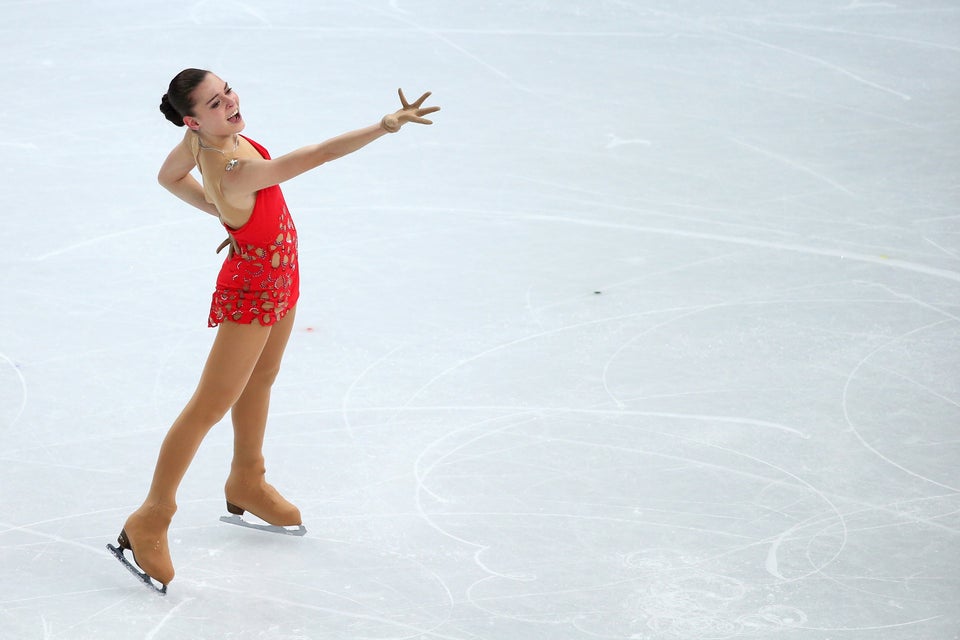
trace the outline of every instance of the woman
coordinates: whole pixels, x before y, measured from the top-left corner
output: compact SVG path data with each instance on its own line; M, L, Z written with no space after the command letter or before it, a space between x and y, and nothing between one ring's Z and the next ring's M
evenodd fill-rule
M440 109L422 106L430 92L409 104L400 90L401 108L378 123L272 159L262 146L239 134L245 127L238 94L218 76L206 70L186 69L173 78L159 108L170 122L188 128L183 139L168 155L158 174L159 183L183 201L219 218L228 231L231 248L218 277L208 324L219 328L195 392L168 432L160 450L150 490L143 504L128 517L118 538L119 548L108 545L117 557L151 587L150 577L163 585L159 590L163 594L174 575L166 534L176 509L176 490L208 430L230 410L234 429L234 453L225 489L228 511L241 516L246 510L275 526L301 525L300 511L266 482L262 449L271 388L293 325L299 291L296 232L278 184L355 151L410 122L433 124L423 117ZM127 562L123 550L129 549L143 574ZM198 167L203 179L202 186L190 172Z

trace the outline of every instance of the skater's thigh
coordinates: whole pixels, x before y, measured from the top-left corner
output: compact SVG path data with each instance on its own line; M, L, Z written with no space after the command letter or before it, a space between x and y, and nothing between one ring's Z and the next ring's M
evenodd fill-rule
M265 345L255 366L253 374L260 382L264 379L271 382L276 376L279 371L284 352L293 328L296 311L295 306L279 321L272 326L269 338Z
M242 392L271 334L272 329L258 324L240 324L227 321L220 325L201 377L194 400L205 403L210 402L228 407L232 405Z

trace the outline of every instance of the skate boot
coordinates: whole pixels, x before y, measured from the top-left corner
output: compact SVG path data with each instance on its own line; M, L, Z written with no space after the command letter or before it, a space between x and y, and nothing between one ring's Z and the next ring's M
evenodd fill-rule
M301 514L298 508L281 496L276 489L265 481L265 467L261 464L254 467L238 468L233 466L225 486L226 505L228 512L241 517L246 510L264 521L276 527L298 526L302 524Z
M176 510L176 506L142 506L128 517L118 537L118 547L109 546L114 555L145 583L161 593L165 593L167 585L172 581L175 573L169 551L167 531ZM134 561L143 573L136 571L125 558L124 550L131 550ZM162 588L155 587L148 579L153 579L161 584Z

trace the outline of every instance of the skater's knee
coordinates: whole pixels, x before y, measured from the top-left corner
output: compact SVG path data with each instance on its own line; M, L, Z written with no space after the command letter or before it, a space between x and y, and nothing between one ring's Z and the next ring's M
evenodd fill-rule
M191 422L201 424L209 428L223 419L233 404L233 398L225 395L207 394L198 391L188 404L185 410L189 415Z
M261 364L257 365L247 383L247 388L253 387L268 388L273 385L280 371L280 364Z

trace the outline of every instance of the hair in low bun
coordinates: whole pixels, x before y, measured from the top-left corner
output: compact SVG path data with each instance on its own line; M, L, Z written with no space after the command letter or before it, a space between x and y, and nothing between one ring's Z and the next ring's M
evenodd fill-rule
M193 91L208 75L209 71L200 69L188 68L177 74L171 81L167 92L162 98L159 108L166 118L176 126L184 127L183 116L194 116L194 101L192 95Z
M166 118L175 125L180 127L184 126L183 117L172 104L169 99L168 94L164 94L161 100L160 109Z

